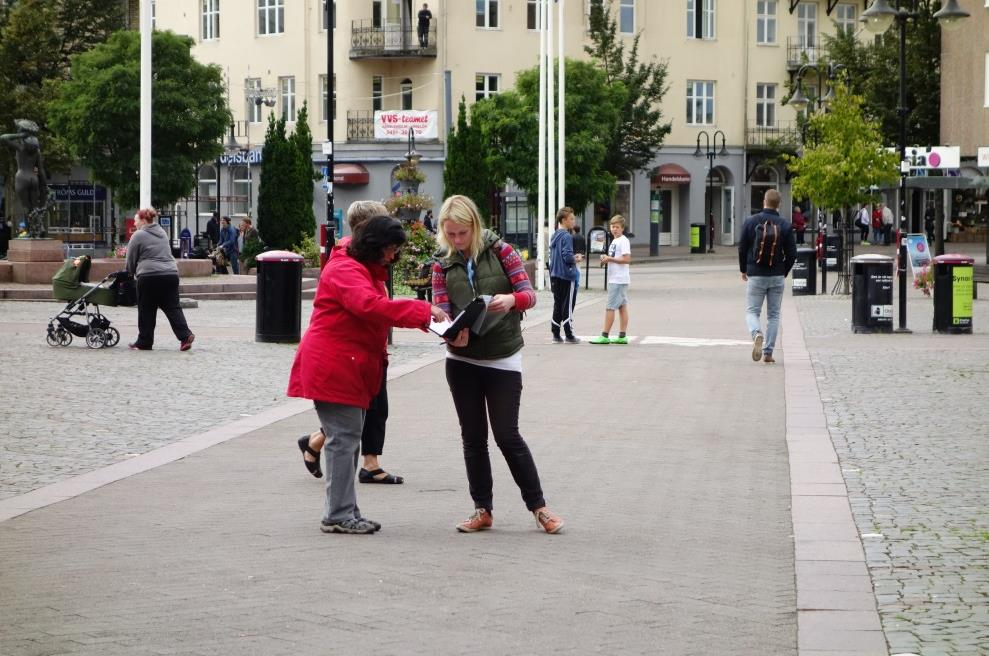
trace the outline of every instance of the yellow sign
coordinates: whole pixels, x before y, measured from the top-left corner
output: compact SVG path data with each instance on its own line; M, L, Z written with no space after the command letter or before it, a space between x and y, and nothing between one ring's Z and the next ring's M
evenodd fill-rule
M690 244L691 248L700 248L700 232L701 228L697 226L691 226L690 231Z
M971 325L973 302L973 278L974 268L970 266L953 266L952 271L952 324L957 325Z

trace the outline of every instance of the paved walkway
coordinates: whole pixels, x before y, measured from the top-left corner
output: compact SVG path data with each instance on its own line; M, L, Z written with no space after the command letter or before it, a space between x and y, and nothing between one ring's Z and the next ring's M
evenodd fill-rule
M938 337L922 332L924 299L911 297L912 336L852 336L848 297L787 297L782 351L776 367L751 362L742 324L743 294L729 253L697 263L671 263L633 268L631 346L557 346L548 341L545 294L526 320L525 389L520 425L537 459L548 500L569 522L563 534L549 537L536 531L496 453L496 530L480 535L456 535L451 526L470 510L454 415L442 371L442 348L415 331L397 331L390 387L392 416L384 463L408 479L402 487L359 486L362 509L386 527L376 536L325 536L317 530L323 487L304 472L293 439L316 424L311 408L281 397L292 349L253 343L253 303L204 303L189 317L201 339L189 354L47 348L35 304L0 304L0 332L12 347L0 363L3 392L25 400L0 420L18 428L0 440L0 654L118 654L459 653L884 654L917 644L918 653L979 654L985 631L986 519L985 448L959 434L984 435L985 411L974 406L937 448L962 450L954 466L933 472L918 466L908 487L933 503L944 489L967 490L965 510L977 541L959 547L954 564L969 586L917 624L932 639L909 643L897 636L873 559L863 521L878 509L876 487L858 484L847 458L861 457L878 481L896 477L894 457L884 446L869 454L847 448L841 437L867 421L874 436L891 430L881 407L873 420L854 395L872 380L887 345L933 360L960 347L970 356L950 391L989 372L989 303L978 301L974 336ZM597 331L603 308L599 291L582 294L577 329L588 337ZM918 547L891 571L938 577L940 564ZM35 375L48 381L49 396L36 398ZM899 589L903 609L917 609L921 602ZM841 361L849 352L877 354L874 359ZM922 379L905 379L904 395Z

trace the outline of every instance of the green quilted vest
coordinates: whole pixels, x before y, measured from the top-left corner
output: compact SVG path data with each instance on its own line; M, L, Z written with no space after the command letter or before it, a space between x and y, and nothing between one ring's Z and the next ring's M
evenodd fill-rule
M466 262L458 251L439 260L446 277L446 285L451 306L452 316L456 316L475 296L484 294L491 295L512 293L513 289L493 246L501 240L494 232L485 229L482 235L483 247L479 257L475 260L474 289L471 288L467 273ZM491 360L507 357L519 351L524 344L521 333L521 313L513 310L504 319L493 325L484 336L471 334L467 346L462 348L447 347L452 353L464 357L481 360Z

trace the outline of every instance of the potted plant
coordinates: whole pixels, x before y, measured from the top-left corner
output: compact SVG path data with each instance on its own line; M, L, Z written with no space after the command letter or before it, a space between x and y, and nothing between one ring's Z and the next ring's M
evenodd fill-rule
M429 195L411 191L407 193L399 193L391 197L383 202L391 215L406 223L418 221L423 210L432 209L433 205L433 198Z

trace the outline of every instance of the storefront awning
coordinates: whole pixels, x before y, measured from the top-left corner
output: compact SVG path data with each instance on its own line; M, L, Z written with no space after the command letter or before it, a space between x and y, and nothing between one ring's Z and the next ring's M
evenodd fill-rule
M689 172L678 164L668 163L660 166L652 172L652 182L656 183L677 184L689 184L691 178Z
M369 181L369 172L363 165L352 163L335 163L334 168L333 183L339 185L366 185Z

